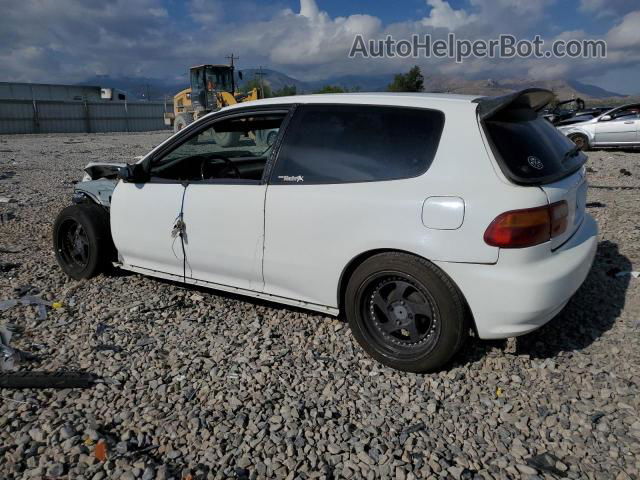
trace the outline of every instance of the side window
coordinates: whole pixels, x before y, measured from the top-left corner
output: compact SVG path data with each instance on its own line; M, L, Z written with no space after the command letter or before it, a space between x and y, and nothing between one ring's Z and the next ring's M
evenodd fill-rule
M306 105L299 108L287 130L271 178L272 184L318 184L391 180L419 176L428 169L436 153L444 124L444 114L438 111L399 107L344 105Z
M615 120L632 120L638 118L640 111L640 106L635 106L627 108L617 111L613 116Z
M275 113L249 114L222 119L203 129L196 130L178 145L151 162L151 180L185 182L225 180L261 181L266 163L286 113Z

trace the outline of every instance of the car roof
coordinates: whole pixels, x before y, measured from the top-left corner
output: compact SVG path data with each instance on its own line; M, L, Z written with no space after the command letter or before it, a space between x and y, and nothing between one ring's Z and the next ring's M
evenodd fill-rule
M462 112L476 111L482 119L486 119L512 104L516 104L532 108L537 111L550 102L554 94L548 90L537 88L529 88L505 95L492 97L454 94L411 92L369 92L304 95L272 98L239 103L222 109L227 111L245 106L263 106L301 104L350 104L412 107Z
M320 103L324 104L337 103L360 104L391 104L395 98L400 104L404 104L409 100L414 100L424 107L433 102L441 103L442 102L465 103L470 104L479 96L436 93L408 92L355 92L353 93L317 94L276 97L252 101L250 105L271 105L299 103ZM246 106L245 102L230 106L229 108Z

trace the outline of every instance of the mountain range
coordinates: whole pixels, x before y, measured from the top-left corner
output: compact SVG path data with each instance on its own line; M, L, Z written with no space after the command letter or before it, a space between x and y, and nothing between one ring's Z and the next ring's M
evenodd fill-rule
M574 80L532 80L524 78L471 80L459 77L436 74L434 75L425 75L424 86L426 92L467 94L483 96L500 95L535 86L550 89L561 99L568 99L578 97L594 101L610 100L619 103L627 96ZM243 69L243 80L235 79L241 87L251 80L258 79L261 71L263 80L273 90L279 90L286 86L295 86L298 93L312 93L328 85L337 86L350 91L384 91L393 78L394 74L376 75L352 75L331 77L316 81L305 81L296 79L281 72L270 69ZM142 77L124 77L94 76L79 84L84 85L96 85L120 89L128 93L129 98L144 100L148 98L155 100L169 99L177 92L187 86L187 79L182 82Z

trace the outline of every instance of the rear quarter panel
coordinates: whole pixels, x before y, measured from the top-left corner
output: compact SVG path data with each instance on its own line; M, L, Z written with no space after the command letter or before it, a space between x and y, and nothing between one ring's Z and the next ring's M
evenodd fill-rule
M500 213L507 210L545 205L548 200L538 187L519 187L500 180L495 172L484 145L475 113L475 105L468 102L431 102L427 106L445 112L445 124L437 154L429 170L422 176L410 179L376 182L325 185L270 185L266 192L264 269L265 291L271 294L334 307L338 307L338 290L342 273L352 260L365 252L382 249L405 251L435 261L491 264L497 262L499 250L484 243L483 234L490 222ZM422 221L422 205L429 196L458 196L466 202L463 225L455 230L439 230L426 228Z

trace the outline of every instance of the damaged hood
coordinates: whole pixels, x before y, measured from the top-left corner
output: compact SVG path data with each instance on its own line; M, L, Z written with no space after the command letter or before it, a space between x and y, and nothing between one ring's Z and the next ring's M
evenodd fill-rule
M103 179L116 180L119 168L125 167L129 163L109 162L89 162L84 169L85 174L82 181L84 181ZM141 160L144 156L138 156L133 159L135 163Z
M90 162L84 169L85 174L82 180L83 182L92 180L105 179L116 180L119 168L126 167L127 163L101 162Z

